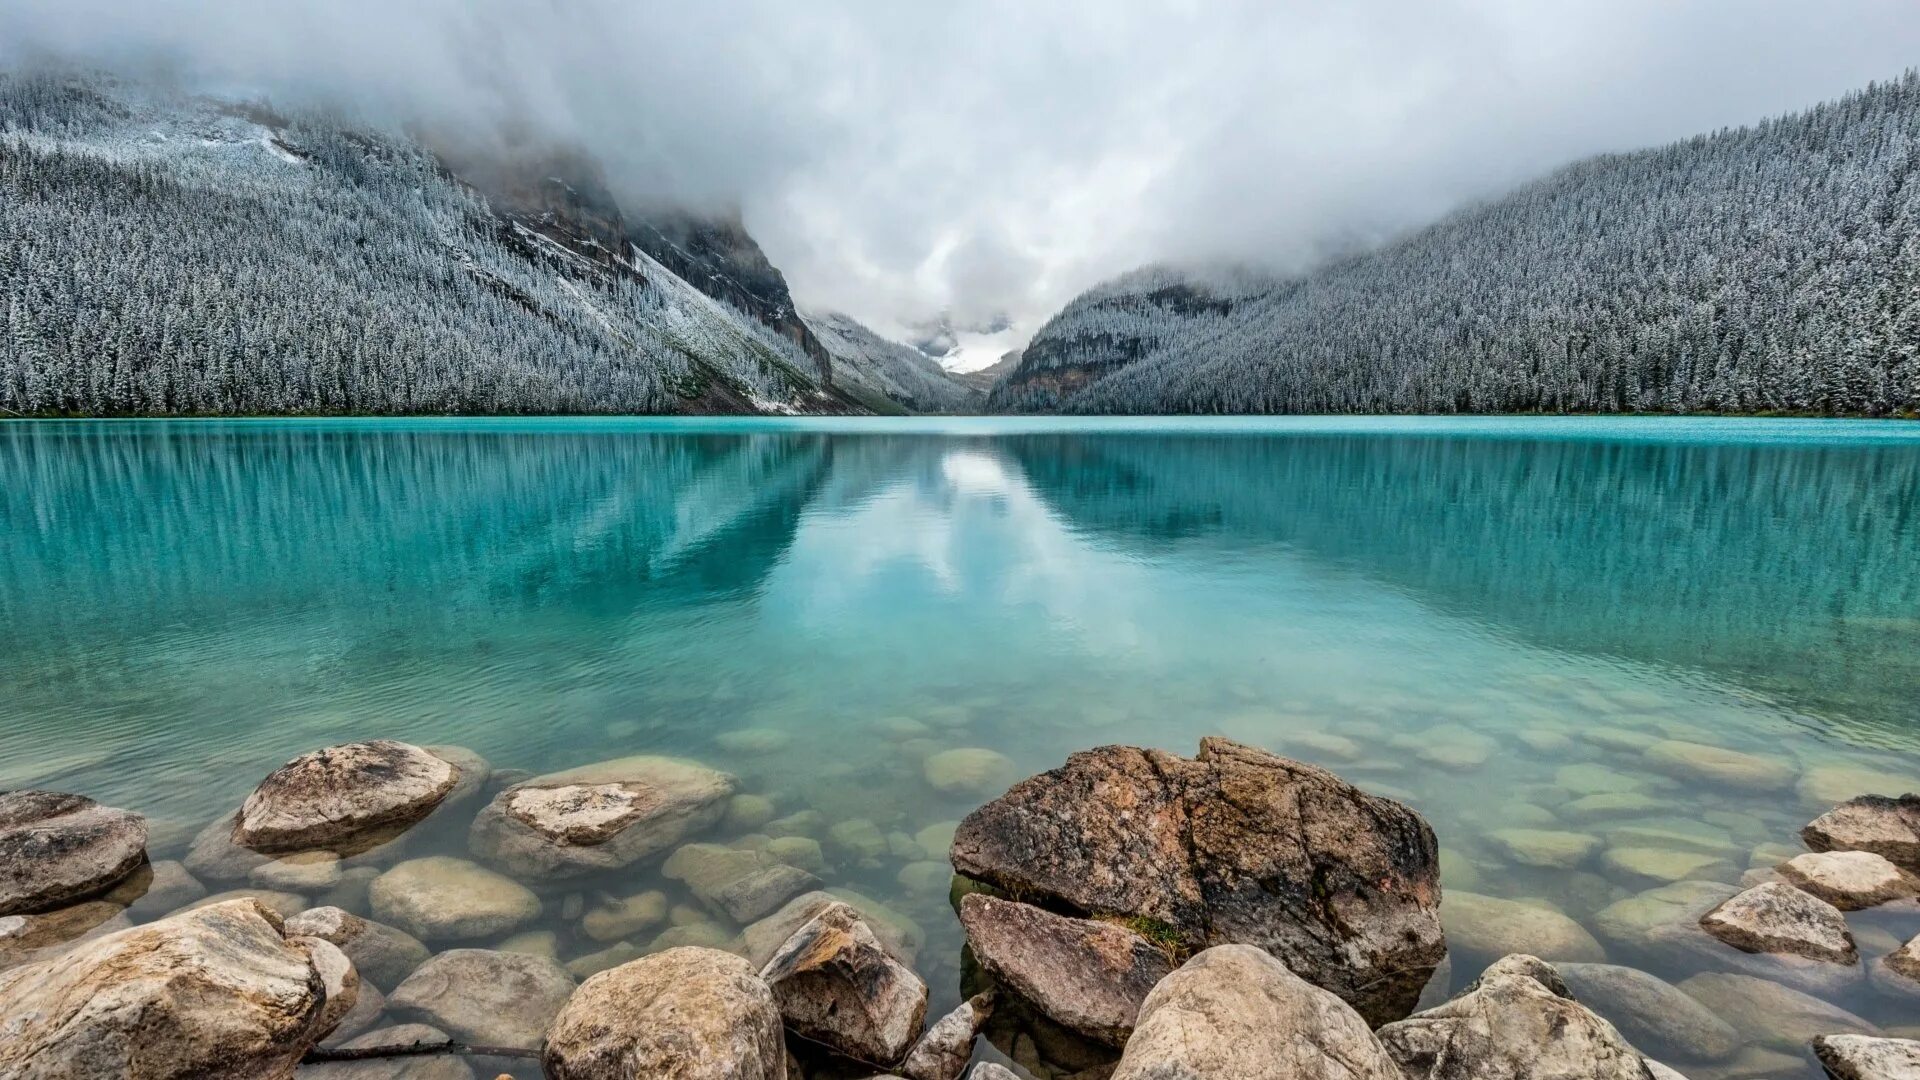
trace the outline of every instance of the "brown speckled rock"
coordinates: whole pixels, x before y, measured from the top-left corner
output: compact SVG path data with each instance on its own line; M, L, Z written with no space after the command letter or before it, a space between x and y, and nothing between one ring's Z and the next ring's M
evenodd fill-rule
M1828 902L1843 911L1866 909L1897 900L1909 900L1920 896L1920 878L1901 869L1883 856L1868 851L1830 851L1801 854L1778 865L1777 871L1786 882Z
M91 940L55 959L0 972L0 1077L204 1078L208 1080L277 1080L291 1075L297 1061L320 1032L325 998L324 983L306 948L283 938L279 918L253 901L241 900L207 907Z
M1770 882L1750 888L1732 897L1701 916L1700 924L1708 933L1744 952L1794 955L1840 965L1857 964L1858 952L1843 915L1829 903L1784 883Z
M625 1080L642 1077L672 1077L676 1080L785 1080L787 1069L780 1015L770 990L744 959L717 950L688 947L658 953L593 976L568 1001L552 1025L541 1060L550 1080Z
M233 824L234 843L261 852L286 852L325 848L350 852L372 841L388 839L426 817L455 787L461 771L453 764L417 746L390 740L376 740L329 747L298 756L267 776L247 798Z
M113 888L144 862L147 833L145 819L138 814L102 805L82 796L46 791L0 792L0 916L42 912L69 905Z
M1397 1065L1357 1013L1340 998L1299 978L1266 952L1249 946L1227 945L1204 950L1156 985L1140 1008L1137 1025L1111 1080L1293 1080L1310 1077L1344 1080L1403 1080Z
M989 991L974 996L929 1026L895 1070L903 1080L957 1080L970 1059L975 1039L992 1015L995 996Z
M1920 873L1920 795L1907 794L1897 798L1869 793L1841 803L1805 826L1800 834L1807 847L1817 852L1856 850L1877 853L1909 872Z
M1560 1077L1579 1077L1583 1080L1647 1080L1641 1056L1612 1025L1575 1000L1553 966L1531 956L1513 955L1495 962L1463 993L1444 1004L1378 1030L1379 1038L1409 1080L1541 1080Z
M1426 821L1404 805L1363 792L1331 773L1221 738L1209 737L1194 758L1115 745L1073 754L1062 767L1026 780L964 819L949 850L955 869L1008 891L1100 915L1144 917L1166 925L1190 947L1242 942L1266 949L1308 981L1339 994L1373 1024L1407 1015L1446 949L1439 916L1438 846Z
M502 791L479 813L468 834L472 853L522 878L562 877L616 869L661 852L718 823L737 784L733 777L694 762L669 757L635 756L536 777Z
M1110 1046L1122 1046L1132 1030L1139 1006L1156 983L1173 969L1166 954L1138 934L1112 923L1059 916L1030 905L976 893L964 897L960 907L960 919L976 959L995 979L1065 1028Z
M859 1060L888 1063L902 1059L917 1037L927 1009L928 988L912 970L890 957L854 907L835 902L797 930L760 973L769 986L788 1029Z
M1920 1041L1844 1034L1817 1036L1811 1040L1811 1047L1818 1060L1834 1080L1920 1080Z

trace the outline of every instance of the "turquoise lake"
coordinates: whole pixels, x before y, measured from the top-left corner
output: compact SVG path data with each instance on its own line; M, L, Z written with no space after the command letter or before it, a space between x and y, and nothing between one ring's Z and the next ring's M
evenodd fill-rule
M154 818L153 858L171 858L288 757L331 743L380 737L472 748L499 770L548 771L641 752L688 756L731 772L783 817L810 811L827 885L854 889L914 924L935 1010L959 1000L962 956L938 840L943 828L1014 781L1085 747L1123 741L1191 753L1202 735L1220 733L1318 763L1425 813L1440 837L1458 984L1479 970L1463 942L1503 941L1505 916L1475 896L1548 907L1589 932L1606 957L1677 981L1715 965L1712 957L1648 948L1620 929L1621 905L1675 880L1730 883L1793 854L1801 826L1840 798L1920 788L1920 425L1841 421L1523 419L999 420L581 420L0 422L0 784L76 791ZM1880 955L1920 930L1920 905L1854 914L1863 955ZM1886 1026L1913 1025L1913 1009L1863 982L1817 993ZM1769 768L1704 770L1649 747L1677 742L1739 751ZM1543 857L1512 829L1581 834L1592 849ZM547 918L562 961L602 948L557 913ZM651 865L587 889L619 896L661 883ZM878 849L835 838L834 826L866 820L884 840ZM464 855L463 832L450 827L427 844Z

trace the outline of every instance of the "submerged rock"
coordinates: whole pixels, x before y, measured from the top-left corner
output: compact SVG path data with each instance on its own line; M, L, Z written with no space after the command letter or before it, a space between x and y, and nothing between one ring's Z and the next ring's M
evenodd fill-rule
M69 905L112 889L145 862L147 827L143 816L100 804L78 795L32 790L0 793L0 916L43 912Z
M1818 1034L1842 1033L1879 1035L1873 1024L1841 1008L1767 979L1731 973L1707 972L1691 976L1678 984L1680 989L1736 1028L1747 1044L1798 1052Z
M307 948L284 939L278 917L255 903L243 900L215 905L90 940L56 959L0 971L0 1075L27 1077L186 1077L241 1080L286 1077L322 1029L325 986Z
M1584 863L1600 846L1599 838L1588 834L1558 830L1523 828L1498 829L1488 834L1488 840L1510 860L1523 865L1554 869L1572 869Z
M337 946L322 939L288 935L286 940L305 949L315 971L320 975L324 992L322 1008L314 1033L317 1040L334 1033L359 1003L361 982L353 964Z
M1606 958L1603 947L1584 927L1560 912L1545 906L1455 890L1447 894L1443 912L1448 937L1456 950L1481 958L1494 957L1520 952L1557 961L1601 962Z
M1270 954L1248 945L1221 945L1202 951L1159 982L1141 1005L1135 1029L1111 1080L1291 1080L1302 1077L1323 1077L1344 1080L1403 1080L1400 1070L1362 1018L1342 999L1299 978Z
M733 777L694 762L670 757L637 756L593 764L533 778L502 791L478 814L468 837L473 854L523 878L563 877L616 869L664 851L721 821L737 783Z
M1605 964L1563 963L1554 965L1575 998L1613 1023L1627 1038L1644 1051L1687 1060L1721 1061L1731 1057L1741 1046L1736 1030L1674 985L1636 968Z
M382 987L395 987L429 957L429 950L418 939L400 930L356 915L336 907L319 907L302 911L286 920L287 934L323 939L337 946L352 962L362 977Z
M233 824L233 841L261 852L285 852L324 848L351 851L388 839L422 820L453 791L461 771L453 764L415 745L389 740L374 740L324 748L296 757L266 777L246 800Z
M459 1057L451 1055L432 1055L321 1063L301 1066L296 1074L299 1080L475 1080L470 1066ZM445 1043L450 1041L444 1032L423 1024L403 1024L367 1032L337 1044L341 1049L368 1049Z
M573 994L552 1024L541 1059L550 1080L629 1080L640 1077L672 1077L676 1080L783 1080L787 1075L781 1019L770 990L742 958L710 949L676 948L592 976Z
M1920 795L1909 794L1896 798L1879 795L1863 795L1836 806L1804 827L1800 835L1807 846L1815 852L1838 851L1866 851L1881 855L1897 866L1912 873L1920 873Z
M1343 997L1373 1023L1406 1015L1446 949L1440 925L1437 848L1432 831L1418 814L1401 804L1367 794L1326 771L1212 736L1193 758L1115 745L1073 754L1062 767L1026 780L964 819L950 848L951 862L960 872L1016 894L1096 914L1150 920L1190 947L1239 942L1265 948L1303 977Z
M1716 746L1680 740L1664 740L1647 747L1641 754L1650 767L1681 779L1707 782L1721 786L1761 792L1781 791L1793 785L1799 770L1785 762Z
M610 942L632 937L665 921L668 913L668 897L657 888L622 898L611 898L587 910L581 921L581 929L586 936L597 942Z
M984 748L960 748L938 752L927 757L921 765L928 784L940 792L981 796L991 796L1005 791L1018 776L1018 769L1011 760L999 752Z
M1780 864L1776 869L1786 882L1831 904L1842 911L1865 909L1892 901L1920 898L1920 878L1901 869L1881 855L1865 851L1830 851L1801 854Z
M1079 1034L1113 1047L1122 1045L1133 1028L1139 1006L1157 982L1173 969L1166 953L1136 933L1111 923L1060 916L1027 904L972 893L961 900L960 919L973 953L987 972L1050 1019Z
M434 955L406 978L388 997L389 1010L398 1015L415 1017L466 1042L529 1049L538 1047L548 1027L574 990L574 980L561 965L537 956L480 949L454 949Z
M1811 1047L1817 1059L1834 1080L1920 1080L1920 1041L1844 1034L1815 1036L1811 1041Z
M1843 915L1829 903L1784 883L1772 882L1749 888L1720 904L1699 918L1701 927L1717 938L1745 952L1787 954L1835 964L1854 965L1860 957Z
M775 912L749 925L742 931L741 938L746 957L757 969L765 967L782 945L803 925L833 904L843 902L850 904L858 911L890 954L904 963L911 964L922 940L918 927L905 924L896 913L872 900L846 890L823 891L815 890L795 897Z
M818 887L822 882L809 872L782 862L766 852L699 843L682 846L663 864L662 873L670 879L683 882L701 901L721 910L738 923L746 923L766 916L794 897Z
M1379 1029L1378 1037L1409 1080L1521 1080L1579 1077L1583 1080L1647 1080L1642 1057L1614 1026L1575 1000L1553 967L1533 956L1515 955L1499 960L1462 994L1438 1007Z
M448 856L433 856L402 862L373 881L368 895L374 916L426 941L465 940L508 933L539 917L543 905L533 893L512 880L469 861Z
M919 1034L927 1006L928 988L912 971L888 955L857 911L843 902L830 905L796 931L760 973L768 985L788 1029L858 1060L890 1064L903 1058Z

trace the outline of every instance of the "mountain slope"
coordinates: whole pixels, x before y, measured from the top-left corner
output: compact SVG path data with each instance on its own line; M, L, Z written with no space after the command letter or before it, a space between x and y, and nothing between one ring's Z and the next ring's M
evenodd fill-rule
M1015 371L995 387L989 404L998 410L1102 412L1248 412L1795 411L1869 416L1920 411L1920 97L1920 78L1910 75L1804 112L1647 151L1591 158L1485 205L1468 208L1388 248L1285 282L1214 281L1166 269L1128 276L1077 299L1039 332Z
M980 391L983 395L989 392L1000 379L1009 374L1017 367L1022 354L1021 350L1015 349L1007 352L995 363L987 367L968 372L953 372L952 377L966 385Z
M933 360L914 348L881 337L850 316L834 312L803 312L804 319L832 358L836 385L851 392L854 386L915 412L977 412L985 401L981 390L963 384Z
M0 409L19 414L621 413L862 411L825 383L824 367L789 337L696 288L638 248L598 245L587 215L542 214L529 219L499 212L421 145L319 116L285 117L200 99L184 99L97 78L0 76Z

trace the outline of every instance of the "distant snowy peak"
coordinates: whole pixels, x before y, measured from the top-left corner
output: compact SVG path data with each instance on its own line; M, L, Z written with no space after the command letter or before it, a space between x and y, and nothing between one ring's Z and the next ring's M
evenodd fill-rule
M901 409L914 412L976 412L983 403L981 392L957 379L934 360L913 347L884 338L847 314L828 311L801 313L832 358L835 386L850 392L878 395Z

